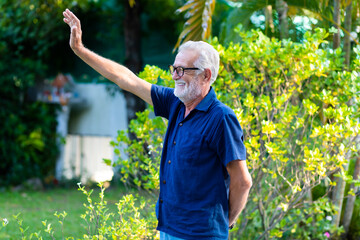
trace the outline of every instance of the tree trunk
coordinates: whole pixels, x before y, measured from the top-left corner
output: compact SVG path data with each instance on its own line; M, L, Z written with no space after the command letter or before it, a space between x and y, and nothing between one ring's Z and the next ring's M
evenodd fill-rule
M340 0L334 0L334 11L333 16L334 26L338 31L333 36L333 49L338 49L336 48L340 47L340 24L341 26L340 17Z
M125 60L124 65L136 74L140 72L142 68L141 45L141 1L136 0L134 5L130 7L129 0L123 0L125 7L124 32L125 42ZM135 113L144 110L147 104L141 99L131 93L124 91L124 95L126 100L128 124L131 120L136 118Z
M344 194L346 185L346 182L340 177L335 177L334 181L336 182L336 186L335 186L332 198L333 204L335 208L337 208L338 211L337 212L333 217L333 224L337 227L339 226L340 222L341 215L343 202L344 198ZM344 172L346 172L348 171L349 163L348 161L345 165L343 165ZM347 153L346 155L346 159L349 159L350 157L350 153ZM340 171L339 169L338 174Z
M345 29L347 32L346 34L345 32L344 43L345 61L345 69L350 70L350 66L351 48L351 42L350 35L352 28L352 0L348 0L350 1L347 1L346 11L345 22Z
M339 226L343 200L344 194L345 182L339 177L333 177L332 175L332 181L336 182L336 185L332 192L332 200L333 204L337 209L338 211L333 217L332 223L337 227ZM337 49L340 45L340 0L334 0L334 9L333 16L334 26L337 30L337 33L334 33L333 38L333 49ZM349 165L347 164L346 168Z
M272 37L273 36L275 31L274 26L272 14L272 5L269 5L264 8L265 18L266 27L265 30L265 34L270 37Z
M276 0L276 8L278 15L279 22L280 40L285 39L287 39L289 34L288 26L288 22L287 17L288 7L287 3L283 0Z
M354 206L355 201L356 197L355 195L350 195L347 200L346 205L346 206L343 218L343 224L346 236L347 234L348 236L349 228L351 222ZM353 176L353 180L355 180L359 179L360 175L360 157L358 157L356 162L354 171ZM350 187L350 190L352 190L355 192L356 192L356 188L353 182Z

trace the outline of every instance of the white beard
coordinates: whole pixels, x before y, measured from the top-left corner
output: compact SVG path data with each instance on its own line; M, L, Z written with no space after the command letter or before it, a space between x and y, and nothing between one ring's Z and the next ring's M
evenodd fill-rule
M201 95L201 88L199 84L198 83L198 79L196 78L188 84L184 83L186 82L182 80L179 80L175 81L175 86L174 95L177 97L184 103L191 101L195 99Z

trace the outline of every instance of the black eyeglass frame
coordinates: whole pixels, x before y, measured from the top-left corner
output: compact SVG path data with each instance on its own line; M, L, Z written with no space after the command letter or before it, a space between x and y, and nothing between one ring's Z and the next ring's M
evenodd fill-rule
M186 68L181 66L175 67L173 65L169 65L168 67L170 71L171 74L173 74L175 70L177 74L180 78L181 77L184 75L186 69L187 70L202 70L198 68Z

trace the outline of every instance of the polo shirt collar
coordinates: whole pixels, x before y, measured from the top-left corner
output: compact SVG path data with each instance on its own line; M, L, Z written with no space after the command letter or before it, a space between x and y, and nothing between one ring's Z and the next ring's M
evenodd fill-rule
M200 111L202 111L206 112L214 101L217 99L215 92L211 86L209 92L205 97L195 108L196 109Z

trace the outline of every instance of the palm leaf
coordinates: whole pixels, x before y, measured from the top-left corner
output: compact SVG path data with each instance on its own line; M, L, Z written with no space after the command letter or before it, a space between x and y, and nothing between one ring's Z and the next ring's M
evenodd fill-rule
M184 28L180 35L176 44L174 48L174 51L179 47L181 43L190 40L203 40L207 39L211 36L212 16L215 6L215 0L188 0L185 5L176 10L177 13L185 13L185 19L187 19L184 25Z
M174 48L175 51L182 42L190 40L205 40L211 36L212 15L215 7L215 0L188 0L185 4L177 10L177 13L185 13L185 17L186 21L183 29ZM252 14L268 5L272 5L275 10L275 0L239 0L240 4L227 0L218 0L218 1L226 4L232 8L228 17L224 23L220 35L220 37L225 43L231 40L238 40L234 31L235 27L242 23L244 30L248 28ZM332 1L328 0L285 0L291 10L295 10L288 12L289 15L293 14L298 15L311 16L322 22L323 25L333 23L332 17L333 11ZM360 5L360 0L353 0L354 10ZM342 6L346 5L349 0L341 0ZM354 16L354 20L357 20L356 15L358 11L353 11Z
M198 7L197 5L202 2L196 1L189 1L185 3L185 5L176 10L176 13L179 13L189 10L189 9Z

